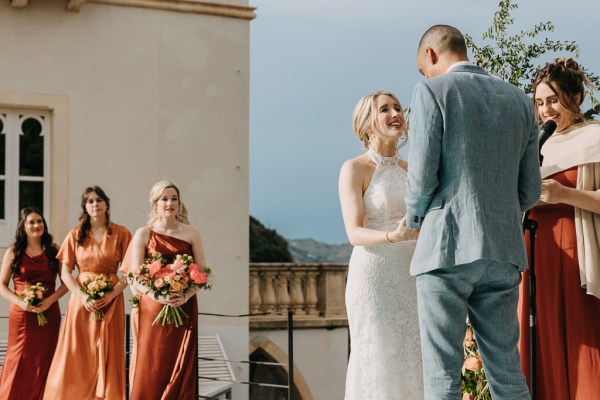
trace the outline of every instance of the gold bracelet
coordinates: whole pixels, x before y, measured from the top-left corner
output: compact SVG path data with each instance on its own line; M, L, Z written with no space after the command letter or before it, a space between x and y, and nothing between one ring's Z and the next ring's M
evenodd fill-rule
M391 243L394 243L392 240L391 241L388 235L389 235L389 232L386 232L386 236L385 234L387 240Z

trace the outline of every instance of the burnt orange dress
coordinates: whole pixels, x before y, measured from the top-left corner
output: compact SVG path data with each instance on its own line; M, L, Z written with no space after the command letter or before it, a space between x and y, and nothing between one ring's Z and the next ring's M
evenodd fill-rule
M135 341L130 370L131 400L191 400L195 398L197 374L196 369L198 325L198 307L195 294L182 307L188 318L181 327L167 326L162 326L160 322L153 326L152 323L164 305L151 298L141 294L137 313L132 313ZM151 231L146 251L146 257L158 252L171 263L176 254L193 254L191 244L183 240Z
M530 218L538 222L538 227L535 248L535 270L537 287L536 380L537 400L583 400L600 399L600 324L598 320L600 316L600 299L588 294L581 288L579 270L573 207L565 204L553 204L536 207L531 211ZM522 368L529 383L529 302L528 275L526 271L520 289L519 313L521 328L521 338L519 342ZM577 167L549 176L567 187L575 187L577 179ZM530 241L527 233L526 242Z
M123 295L119 295L110 305L103 309L104 317L102 321L90 320L90 314L85 308L79 297L71 295L59 337L58 345L53 360L45 390L44 399L49 400L65 399L90 400L102 399L115 400L125 399L124 309ZM82 247L77 244L77 228L72 230L64 240L57 258L70 268L78 267L79 272L77 280L80 284L89 277L103 273L110 277L114 284L118 279L116 273L131 239L131 234L125 227L110 223L111 234L105 231L101 242L98 245L90 234Z
M57 343L61 319L59 304L55 301L44 313L48 323L42 327L38 325L36 313L26 312L16 305L11 304L9 314L9 323L7 351L0 380L0 400L28 400L41 399L43 394L47 376ZM41 281L46 290L43 296L47 297L55 292L57 273L49 269L47 254L43 253L34 257L25 254L19 270L19 275L13 275L13 280L15 291L19 295L26 285L33 285Z

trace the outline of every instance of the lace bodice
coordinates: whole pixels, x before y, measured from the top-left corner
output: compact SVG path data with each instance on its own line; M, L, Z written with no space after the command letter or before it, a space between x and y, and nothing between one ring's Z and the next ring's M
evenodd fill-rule
M372 150L368 150L367 154L371 160L377 164L375 171L367 188L363 196L364 210L364 227L379 230L392 230L396 228L398 222L406 213L406 206L404 202L405 188L407 173L398 163L398 157L384 157Z

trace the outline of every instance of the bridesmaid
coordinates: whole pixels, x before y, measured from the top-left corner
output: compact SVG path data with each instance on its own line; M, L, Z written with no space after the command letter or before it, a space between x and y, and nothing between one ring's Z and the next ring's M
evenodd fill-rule
M0 295L11 303L9 314L9 324L7 352L0 381L0 400L13 400L41 399L52 359L56 346L60 324L60 311L58 301L68 290L64 283L55 291L58 270L57 249L47 228L47 224L40 211L35 208L30 207L21 209L13 245L5 253L0 272ZM34 285L40 281L46 289L43 302L36 307L31 307L18 296L26 285ZM39 326L36 313L43 312L47 320L47 325ZM11 291L8 286L12 276L15 292Z
M130 370L131 400L159 399L164 400L190 400L195 399L197 372L196 368L198 324L198 306L195 294L189 296L171 295L169 299L160 298L156 301L153 297L144 295L147 290L130 281L133 294L139 293L138 315L132 314L135 341ZM153 253L160 252L170 263L177 254L191 254L198 265L206 264L199 230L194 226L189 224L185 207L181 201L179 189L174 183L167 181L160 181L153 186L150 192L150 201L152 209L147 226L138 229L133 238L129 251L132 257L127 261L132 263L124 266L124 272L128 272L131 266L140 265L144 259ZM155 318L165 304L182 307L188 318L181 327L165 326L160 324L152 325Z
M124 227L110 222L110 200L100 186L87 187L81 199L82 212L79 226L73 229L65 238L57 257L62 262L61 275L63 282L69 287L71 294L64 322L60 331L59 340L48 378L44 398L49 400L58 399L105 399L114 400L125 399L124 310L124 302L122 292L126 285L126 279L118 277L116 273L131 239L131 233ZM99 300L87 302L87 295L80 291L81 284L84 280L103 273L111 279L115 289ZM90 319L90 313L101 309L105 315L102 320ZM72 275L76 265L79 272L77 278Z

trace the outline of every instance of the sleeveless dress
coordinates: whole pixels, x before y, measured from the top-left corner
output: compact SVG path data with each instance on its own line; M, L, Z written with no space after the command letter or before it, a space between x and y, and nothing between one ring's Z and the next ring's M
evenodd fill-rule
M535 259L537 322L536 333L536 379L537 399L570 400L600 399L600 325L597 321L600 314L600 299L587 293L581 286L573 206L561 203L533 207L529 217L539 223L535 243ZM520 288L519 315L521 330L519 345L522 368L529 384L530 380L529 327L529 298L528 271L525 271ZM567 187L576 188L577 176L577 166L550 176ZM526 234L527 248L529 252L529 234Z
M151 298L141 294L136 314L132 313L132 322L135 340L130 369L131 400L196 400L197 364L198 310L197 295L192 296L182 307L188 317L180 328L170 325L164 326L159 323L151 325L164 305ZM191 244L183 240L150 230L150 237L147 245L145 257L158 252L170 263L177 254L193 254Z
M126 396L125 389L125 366L124 333L125 319L123 294L118 295L103 311L103 321L90 320L90 313L85 308L79 297L71 294L59 336L59 340L49 373L44 395L45 400L69 399L88 400L124 400ZM60 261L71 269L76 266L79 272L77 279L80 286L87 278L100 274L106 274L115 285L118 279L116 273L131 239L131 233L123 226L110 223L111 234L104 232L101 242L97 243L90 233L83 245L77 245L78 228L73 229L66 237L57 256Z
M44 313L48 323L42 327L38 325L36 313L26 312L14 304L10 305L7 352L2 371L0 382L0 400L28 400L41 399L48 374L57 343L61 320L59 304L55 301ZM50 270L46 253L33 257L25 253L18 276L12 275L16 294L20 294L25 285L32 285L41 282L46 289L44 297L50 296L55 290L57 273Z
M423 382L415 278L409 274L410 263L416 244L415 240L372 246L355 246L351 256L345 297L350 331L351 348L346 383L345 400L411 400L423 398ZM399 166L397 157L383 157L369 149L367 153L376 164L376 169L363 196L364 208L364 227L384 231L393 231L406 212L404 200L407 173Z

